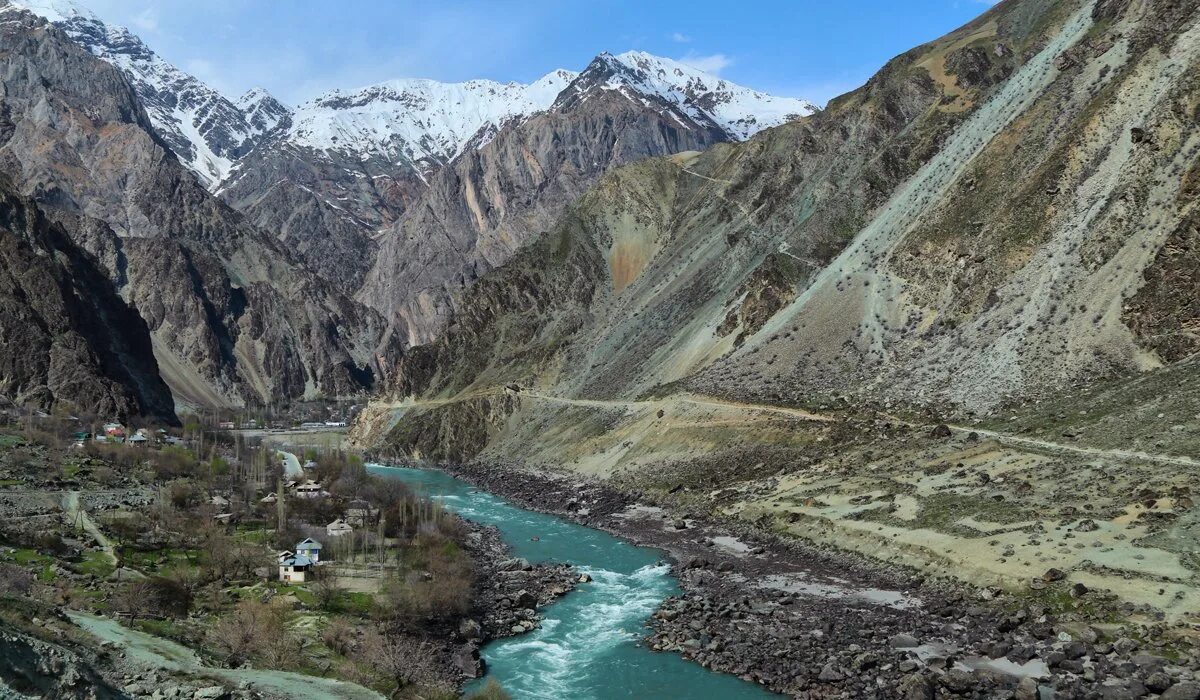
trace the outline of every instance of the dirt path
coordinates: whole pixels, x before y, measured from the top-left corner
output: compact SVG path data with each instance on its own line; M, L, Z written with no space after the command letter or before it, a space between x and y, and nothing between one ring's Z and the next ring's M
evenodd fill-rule
M840 420L837 416L815 413L802 409L775 405L733 401L712 397L687 394L675 395L668 399L657 401L580 399L555 396L531 391L521 391L520 396L553 403L602 408L624 408L647 407L669 400L705 407L749 410L778 414L809 421L828 423ZM1096 448L1023 437L972 426L948 425L951 430L964 434L973 433L994 439L1006 444L1113 459L1142 461L1179 466L1200 467L1200 459L1135 451ZM385 405L392 408L438 406L499 393L504 389L493 389L472 392L462 396L440 399L398 402ZM933 424L916 422L889 415L886 419L917 429L933 428Z
M74 623L101 640L115 644L125 652L126 659L142 666L162 669L170 673L212 679L233 685L249 684L256 689L277 697L319 700L382 700L383 696L359 685L336 680L282 671L250 669L229 669L205 665L194 651L180 644L125 627L111 619L69 610L68 615Z
M64 494L62 501L62 508L69 524L73 527L79 525L96 540L102 551L113 566L117 566L118 562L114 545L89 516L81 507L79 501L79 492L73 491Z
M1134 451L1094 448L1083 446L1072 445L1010 435L996 431L964 426L950 425L951 430L966 433L973 432L979 435L993 438L1001 442L1055 451L1069 452L1089 456L1152 462L1182 466L1200 467L1200 460L1172 455L1165 455Z

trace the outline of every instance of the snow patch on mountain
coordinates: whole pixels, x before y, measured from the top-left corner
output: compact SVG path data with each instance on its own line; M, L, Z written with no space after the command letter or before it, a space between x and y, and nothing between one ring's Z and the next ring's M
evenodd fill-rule
M508 121L548 109L558 95L576 76L575 72L557 69L529 85L513 82L505 84L487 80L473 80L460 83L445 83L424 79L398 79L352 91L335 90L297 107L287 138L294 144L322 151L339 151L367 158L375 156L418 164L424 161L445 162L458 155L468 143L481 143L474 137L482 131L493 131Z
M673 105L697 121L711 121L736 140L745 140L760 131L814 113L818 108L807 100L772 95L738 85L680 62L639 51L630 51L619 55L601 54L596 60L606 64L609 74L605 87L612 89L630 88L637 93L657 97Z
M265 88L257 87L248 91L239 98L235 104L241 110L247 123L255 136L261 135L273 130L285 120L293 116L291 110L272 95Z
M217 91L164 60L124 27L107 24L96 15L72 0L17 0L12 6L23 8L52 22L94 55L120 69L131 83L156 130L186 166L196 173L201 182L211 189L227 176L232 165L254 145L257 137L274 126L282 117L260 97L258 102L265 109L256 123L251 123L241 109Z
M582 73L559 69L529 84L483 80L449 83L423 79L399 79L351 91L333 90L292 110L258 87L234 101L162 59L126 28L108 24L74 0L13 0L12 6L28 9L54 23L92 53L123 71L139 96L156 130L205 185L214 191L235 171L238 161L270 134L279 134L285 144L318 152L332 152L362 160L380 158L425 174L468 149L482 148L509 122L585 99L597 88L615 90L650 109L665 109L681 128L717 127L733 140L743 140L762 130L814 112L818 108L805 100L774 96L729 82L681 62L637 51L614 55L602 52Z

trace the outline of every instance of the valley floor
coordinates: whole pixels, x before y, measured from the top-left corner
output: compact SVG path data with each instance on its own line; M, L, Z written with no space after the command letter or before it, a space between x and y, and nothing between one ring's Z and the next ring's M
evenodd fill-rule
M1166 623L1180 632L1200 622L1200 518L1192 490L1200 460L1186 455L1195 438L1187 416L1159 415L1159 423L1183 425L1154 441L1089 439L1121 416L1100 415L1101 396L1092 397L1094 416L1076 405L1056 407L1060 420L1046 420L1037 431L1019 417L956 424L887 410L851 411L833 402L823 406L789 407L686 394L627 401L564 398L509 389L433 401L372 405L353 437L435 460L446 443L487 427L480 462L516 464L538 472L597 479L622 491L643 493L661 504L756 525L773 533L861 554L887 565L1021 594L1062 595L1073 585L1114 598L1120 618L1139 623ZM496 416L501 394L508 406Z

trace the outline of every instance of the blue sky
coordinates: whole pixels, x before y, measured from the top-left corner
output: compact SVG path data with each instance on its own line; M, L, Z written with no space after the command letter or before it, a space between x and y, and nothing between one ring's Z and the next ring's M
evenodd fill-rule
M889 58L965 23L988 8L987 0L892 0L723 2L662 0L561 0L554 2L413 2L402 0L80 0L108 22L126 25L167 59L233 97L259 84L293 105L335 87L354 88L398 77L424 77L453 82L473 78L528 82L556 68L582 69L597 52L637 49L691 62L738 83L777 94L806 98L819 103L860 85Z

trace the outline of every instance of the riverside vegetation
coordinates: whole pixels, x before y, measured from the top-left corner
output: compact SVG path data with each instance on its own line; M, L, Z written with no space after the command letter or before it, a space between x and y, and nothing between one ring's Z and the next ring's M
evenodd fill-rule
M318 677L335 677L395 697L452 697L462 681L482 673L477 649L486 639L513 634L515 623L537 617L517 615L568 591L573 579L565 567L538 567L498 576L505 549L495 532L466 523L398 482L368 475L358 457L343 453L307 454L315 464L314 478L327 486L328 498L287 500L285 509L261 502L249 465L270 456L271 464L260 473L265 484L282 479L272 450L243 445L234 453L239 438L197 427L182 446L148 447L73 441L77 421L41 417L0 426L0 606L3 610L4 677L14 691L52 696L150 694L160 697L216 697L229 690L242 697L272 696L272 688L222 683L219 674L201 672L174 678L163 688L149 679L168 673L110 647L96 648L70 617L77 614L114 616L132 629L185 645L210 667L271 669ZM377 525L328 542L328 563L303 585L285 585L276 581L277 553L309 535L326 539L323 525L339 516L350 501L369 504L378 514ZM485 687L472 697L504 698L498 687ZM208 449L197 449L202 434Z

